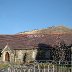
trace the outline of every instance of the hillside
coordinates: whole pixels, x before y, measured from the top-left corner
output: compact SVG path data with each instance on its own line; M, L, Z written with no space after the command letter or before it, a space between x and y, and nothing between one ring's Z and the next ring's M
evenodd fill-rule
M23 32L18 34L10 35L0 35L0 49L2 49L6 46L7 42L11 48L16 49L24 49L28 48L29 49L34 48L38 48L39 43L40 44L44 44L52 46L50 47L59 46L59 44L63 42L67 45L68 45L68 46L72 44L72 29L67 28L62 26L57 26L59 27L50 27L46 29L38 30L30 32Z
M62 26L58 26L56 27L51 27L44 29L39 30L35 30L28 32L22 32L19 34L63 34L68 33L66 34L71 33L72 33L72 29L67 28L67 27Z

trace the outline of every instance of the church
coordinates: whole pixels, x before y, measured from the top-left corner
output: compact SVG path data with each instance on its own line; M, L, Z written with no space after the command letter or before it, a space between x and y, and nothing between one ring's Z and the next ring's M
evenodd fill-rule
M40 30L30 32L22 33L15 34L11 35L0 35L0 62L4 62L15 63L29 63L40 60L49 60L53 61L51 60L58 61L71 61L72 47L72 30L70 30L64 27L54 27L56 28L52 28ZM65 31L66 30L68 31Z

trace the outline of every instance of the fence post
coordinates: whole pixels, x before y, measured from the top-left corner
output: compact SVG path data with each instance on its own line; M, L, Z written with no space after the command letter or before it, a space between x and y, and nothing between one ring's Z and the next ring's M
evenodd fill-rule
M53 66L53 72L54 72L54 64Z
M35 64L34 66L34 72L35 72Z
M39 72L40 72L40 68L38 63L38 68Z
M44 72L45 72L45 64L44 66Z
M25 69L23 69L24 72L27 70Z
M28 69L28 72L30 72L30 69Z
M49 72L49 64L48 66L48 72Z
M8 68L8 72L11 72L11 68L9 66Z
M14 72L16 71L16 68L14 68Z
M18 71L21 72L21 71L22 70Z

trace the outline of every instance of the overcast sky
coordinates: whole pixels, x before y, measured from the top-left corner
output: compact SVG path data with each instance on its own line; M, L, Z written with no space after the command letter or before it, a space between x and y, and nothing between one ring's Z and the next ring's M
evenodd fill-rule
M14 34L20 32L26 31L30 30L28 31L35 29L39 29L46 28L52 26L56 26L63 25L69 27L71 27L72 29L72 0L0 0L0 34Z

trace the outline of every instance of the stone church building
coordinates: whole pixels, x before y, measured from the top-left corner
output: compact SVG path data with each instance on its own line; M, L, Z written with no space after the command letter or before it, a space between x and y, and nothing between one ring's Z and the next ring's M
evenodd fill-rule
M36 56L37 50L35 49L17 49L15 50L13 49L7 44L4 49L3 49L1 53L2 53L1 57L3 62L13 62L11 63L18 62L22 63L27 62L34 61Z

